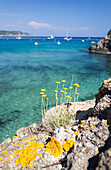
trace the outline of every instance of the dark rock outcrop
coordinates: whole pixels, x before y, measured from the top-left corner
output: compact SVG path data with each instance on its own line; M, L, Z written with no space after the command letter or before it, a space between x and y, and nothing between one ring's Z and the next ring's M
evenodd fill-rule
M111 126L111 78L108 78L110 79L104 81L102 85L99 89L99 93L96 95L96 103L92 111L92 116L96 116L100 118L101 119L107 119L109 125L110 124Z
M105 38L101 40L96 44L98 45L91 45L88 50L88 51L92 53L105 54L111 54L111 30L110 30L107 35L106 37L105 35Z

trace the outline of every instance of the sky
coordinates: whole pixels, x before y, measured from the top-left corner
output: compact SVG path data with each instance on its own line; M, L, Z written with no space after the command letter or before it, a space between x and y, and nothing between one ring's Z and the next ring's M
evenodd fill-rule
M17 0L0 0L0 30L7 30L11 31L15 30L30 33L31 35L42 36L48 36L52 34L54 36L66 36L68 33L68 36L78 36L76 37L86 36L90 37L94 36L99 37L104 37L108 32L110 28L111 30L111 0Z

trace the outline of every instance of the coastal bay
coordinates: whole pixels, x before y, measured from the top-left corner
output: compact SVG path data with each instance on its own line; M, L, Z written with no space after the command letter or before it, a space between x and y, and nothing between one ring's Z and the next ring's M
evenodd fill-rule
M100 85L103 80L109 78L111 74L111 60L109 56L86 53L79 50L83 49L87 49L91 45L91 41L93 40L97 43L101 38L97 37L89 39L88 41L88 37L78 37L73 37L71 41L64 41L62 37L55 38L55 40L48 41L45 37L42 37L38 39L24 39L18 40L12 39L7 40L7 38L3 39L0 39L0 143L6 139L6 138L14 136L16 130L22 127L25 127L31 124L35 123L39 123L41 120L41 107L40 109L41 102L40 89L43 88L47 89L47 97L49 97L49 108L55 106L55 95L54 91L56 87L55 82L64 79L66 80L66 87L71 86L72 75L74 76L73 83L80 83L79 96L79 101L83 101L87 100L94 99ZM34 42L38 42L38 46L35 46ZM61 43L61 45L57 44L58 39ZM86 40L83 44L82 39Z

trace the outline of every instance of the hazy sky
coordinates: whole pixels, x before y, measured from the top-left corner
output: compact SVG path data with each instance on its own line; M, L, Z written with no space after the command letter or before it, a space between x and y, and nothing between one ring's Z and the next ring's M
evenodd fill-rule
M19 30L23 31L28 32L33 35L49 35L53 34L55 36L66 36L66 32L67 32L69 36L105 36L107 33L110 28L111 30L111 0L0 0L0 30Z

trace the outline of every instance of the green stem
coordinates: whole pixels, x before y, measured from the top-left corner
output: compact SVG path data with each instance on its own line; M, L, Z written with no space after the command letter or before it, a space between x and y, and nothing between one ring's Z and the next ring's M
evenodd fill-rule
M48 105L48 101L47 99L46 110L47 112Z
M41 109L42 117L43 119L43 96L42 98L41 105Z
M77 87L75 88L74 101L74 115L75 113L75 105L76 99Z
M62 101L63 93L61 93L61 102L60 102L62 105Z

